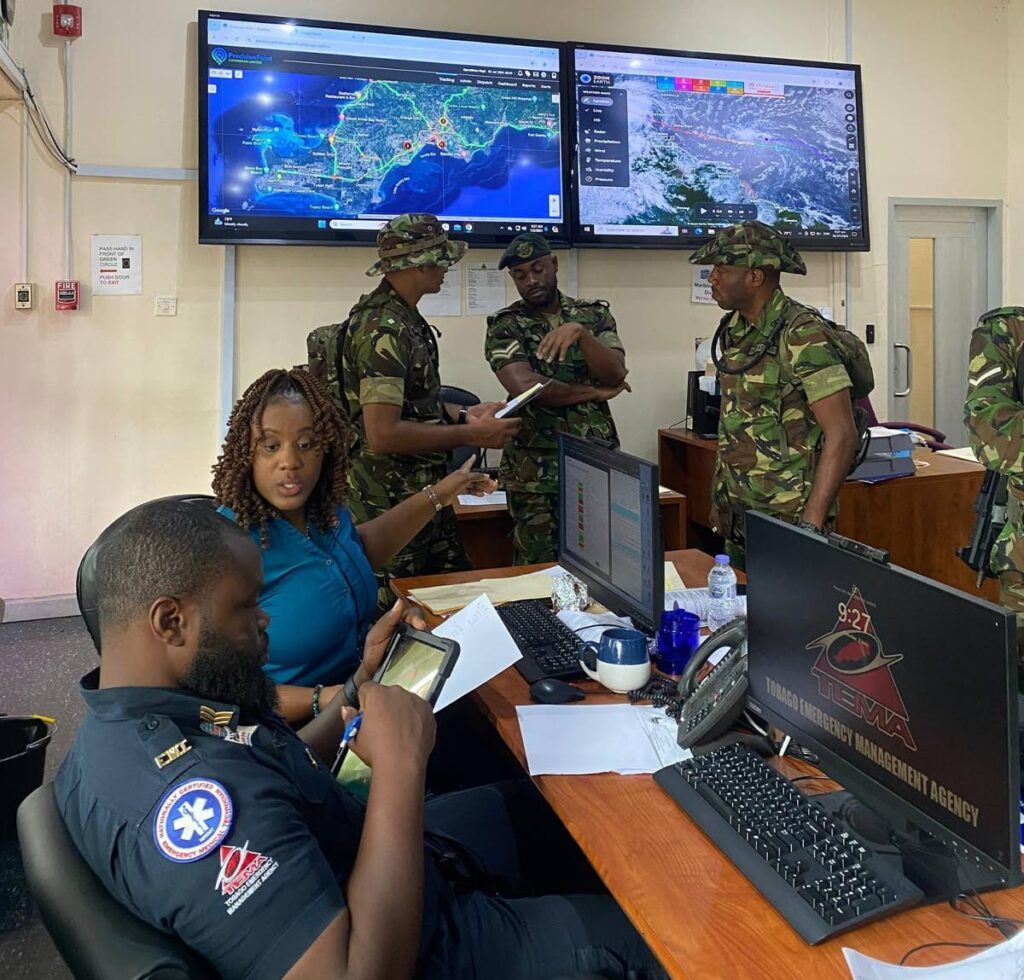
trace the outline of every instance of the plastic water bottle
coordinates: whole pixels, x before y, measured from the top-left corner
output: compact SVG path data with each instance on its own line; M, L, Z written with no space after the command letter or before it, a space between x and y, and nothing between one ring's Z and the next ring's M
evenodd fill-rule
M708 589L710 596L710 610L708 616L708 626L713 632L733 619L736 611L737 579L735 572L731 566L729 556L722 554L715 556L715 563L708 575Z

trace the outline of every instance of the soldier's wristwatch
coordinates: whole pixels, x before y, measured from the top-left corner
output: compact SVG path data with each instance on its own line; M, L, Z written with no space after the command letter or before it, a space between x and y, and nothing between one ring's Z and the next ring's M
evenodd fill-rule
M825 531L817 526L801 519L793 521L794 526L809 531L818 535L824 535Z

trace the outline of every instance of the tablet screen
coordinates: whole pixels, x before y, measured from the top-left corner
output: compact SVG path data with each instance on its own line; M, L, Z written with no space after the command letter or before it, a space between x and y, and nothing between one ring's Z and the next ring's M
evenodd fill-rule
M426 644L414 638L405 638L398 646L390 657L378 681L381 685L392 686L399 686L419 696L425 700L429 700L430 694L445 656L446 650Z

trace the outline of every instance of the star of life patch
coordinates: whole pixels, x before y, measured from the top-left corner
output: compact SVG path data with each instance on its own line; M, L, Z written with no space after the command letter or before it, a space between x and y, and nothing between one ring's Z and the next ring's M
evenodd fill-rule
M221 738L226 741L241 745L251 745L253 736L259 726L255 725L247 726L238 725L233 731L230 727L204 721L199 726L203 732L212 736Z
M232 825L234 813L233 803L225 787L218 782L210 779L194 778L178 784L167 793L157 807L153 825L154 840L160 853L169 860L178 863L194 862L212 852L228 834Z
M278 868L278 862L271 857L249 849L249 841L241 846L232 846L220 845L220 868L214 887L224 896L227 914L231 915L261 887Z

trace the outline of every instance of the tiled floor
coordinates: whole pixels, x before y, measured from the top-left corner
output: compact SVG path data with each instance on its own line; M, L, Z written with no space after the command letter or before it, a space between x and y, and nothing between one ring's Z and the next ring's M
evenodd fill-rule
M97 655L80 617L0 625L0 714L41 714L56 717L59 726L48 748L46 758L46 780L51 779L71 744L84 712L77 686L79 678L97 664ZM57 953L26 893L16 842L0 840L0 972L5 980L47 980L72 976ZM0 787L3 783L3 773L0 769Z

